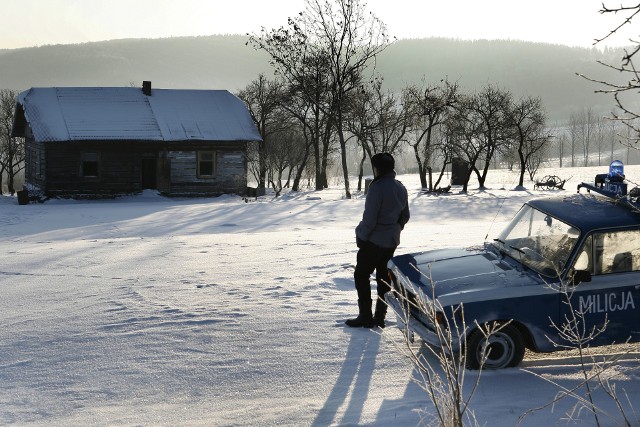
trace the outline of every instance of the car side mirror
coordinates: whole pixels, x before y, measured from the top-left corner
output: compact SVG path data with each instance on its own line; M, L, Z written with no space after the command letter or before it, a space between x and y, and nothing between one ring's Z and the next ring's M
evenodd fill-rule
M578 283L586 282L590 282L592 278L591 276L591 272L587 270L576 270L573 275L572 280L572 282L574 286L580 284Z

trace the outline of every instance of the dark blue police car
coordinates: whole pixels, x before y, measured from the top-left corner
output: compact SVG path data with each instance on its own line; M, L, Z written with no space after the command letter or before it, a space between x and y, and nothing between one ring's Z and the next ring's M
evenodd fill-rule
M626 185L598 175L595 185L579 184L578 194L533 200L526 203L500 235L481 249L446 249L396 256L389 263L393 291L386 294L386 300L396 313L398 325L408 333L419 335L428 345L443 346L437 328L454 328L460 332L451 334L454 351L464 351L468 368L502 368L517 366L524 357L525 348L535 352L550 352L563 349L562 345L570 344L559 331L570 326L571 319L579 323L572 327L585 331L603 331L585 340L589 347L640 340L640 202L626 194ZM497 324L503 326L492 334L481 333L480 328ZM587 188L588 194L580 194L580 188Z

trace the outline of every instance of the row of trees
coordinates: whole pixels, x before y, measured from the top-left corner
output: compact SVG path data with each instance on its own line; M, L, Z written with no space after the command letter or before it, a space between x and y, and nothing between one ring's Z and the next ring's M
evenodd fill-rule
M488 85L478 93L468 94L462 92L457 83L444 80L436 84L409 85L398 94L383 90L383 79L375 74L375 58L390 44L385 25L374 15L366 12L359 0L307 0L305 11L288 20L288 26L251 35L249 44L268 53L275 72L273 80L261 75L238 94L246 103L265 141L252 152L253 172L259 188L271 184L278 194L282 188L283 174L288 173L286 184L297 190L306 171L312 169L316 191L328 187L327 169L334 159L339 158L344 179L346 197L350 199L348 144L355 144L361 152L358 190L361 185L365 161L378 151L396 153L408 147L414 152L423 187L433 187L427 178L435 164L442 166L440 175L453 158L462 158L470 165L463 190L474 171L483 187L491 162L500 154L520 167L520 186L526 170L535 170L539 166L542 152L550 137L545 131L546 116L540 98L527 97L516 102L510 92Z
M348 154L356 147L361 156L358 164L360 189L366 160L378 152L413 151L423 187L431 189L433 184L427 179L435 165L442 167L436 187L445 168L456 157L470 164L465 182L475 173L482 188L491 164L507 163L509 167L518 166L520 173L519 186L523 185L525 170L532 178L543 159L552 135L546 128L546 118L540 98L529 97L515 101L510 93L491 84L472 94L462 92L457 83L445 80L438 83L409 85L396 93L383 90L383 79L375 73L376 57L392 43L383 22L367 11L361 0L306 0L304 11L288 20L287 26L250 35L248 44L268 54L276 76L271 79L262 74L238 94L248 106L265 142L250 152L250 164L259 187L273 186L278 193L285 184L297 191L303 178L314 181L317 191L328 186L328 170L337 160L342 170L346 196L350 198ZM630 77L626 84L600 82L608 87L602 92L613 93L620 114L607 123L590 110L572 117L564 132L558 132L558 152L561 163L569 149L571 166L588 165L591 151L597 149L599 162L607 143L613 159L614 139L621 135L615 131L626 126L630 141L636 140L640 130L636 124L639 117L624 96L635 91L640 80L633 63L637 48L627 52L620 67L609 66ZM13 192L14 176L24 168L24 145L10 135L16 92L5 90L0 95L0 189L3 176L7 176L9 191ZM634 17L640 6L603 9L603 13L628 12ZM610 137L602 137L606 126L614 127Z
M410 151L415 159L423 188L433 189L438 186L446 168L455 159L463 159L469 166L464 181L463 192L474 172L482 188L491 166L498 160L510 167L517 165L520 172L519 185L523 185L526 170L533 175L547 154L545 150L551 140L542 103L539 98L528 97L515 101L510 92L490 85L475 93L464 93L457 84L444 80L437 84L416 84L405 87L399 95L382 89L382 81L377 79L364 83L348 95L342 113L344 147L331 114L299 92L300 88L280 78L269 79L261 75L238 94L246 103L264 139L264 143L254 146L249 157L253 175L261 188L271 185L278 194L285 185L297 191L303 178L314 175L316 191L328 187L327 170L339 153L344 153L348 141L360 154L358 165L358 190L360 190L366 161L379 152L396 153ZM430 177L435 164L441 169L434 186ZM342 165L346 180L348 163L343 161ZM325 95L319 91L318 99Z
M1 195L4 182L2 178L7 177L7 186L10 194L14 194L15 190L15 181L16 177L25 167L25 151L23 138L15 138L11 136L14 117L15 108L18 92L13 90L3 89L0 92L0 193Z
M549 156L553 159L557 158L559 162L559 167L575 167L596 165L600 166L616 159L622 160L626 163L637 162L633 141L635 137L632 126L636 126L634 121L628 120L629 126L602 113L596 113L590 108L585 108L571 113L568 122L554 130L555 140L549 151Z

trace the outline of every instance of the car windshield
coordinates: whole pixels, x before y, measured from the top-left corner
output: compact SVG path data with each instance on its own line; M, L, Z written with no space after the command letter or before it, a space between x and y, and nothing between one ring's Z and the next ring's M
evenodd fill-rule
M579 237L579 230L560 220L525 204L505 229L494 241L494 245L498 250L519 261L525 266L543 275L550 277L556 277L563 269Z

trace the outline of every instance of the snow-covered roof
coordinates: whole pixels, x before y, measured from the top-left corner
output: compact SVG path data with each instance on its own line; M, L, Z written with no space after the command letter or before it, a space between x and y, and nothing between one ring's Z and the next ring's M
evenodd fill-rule
M58 88L33 88L21 93L17 101L24 114L24 119L30 124L34 139L41 142L56 141L109 140L180 141L198 140L213 141L262 141L261 137L244 103L226 90L199 90L153 89L150 97L145 95L140 88L130 87L62 87Z

